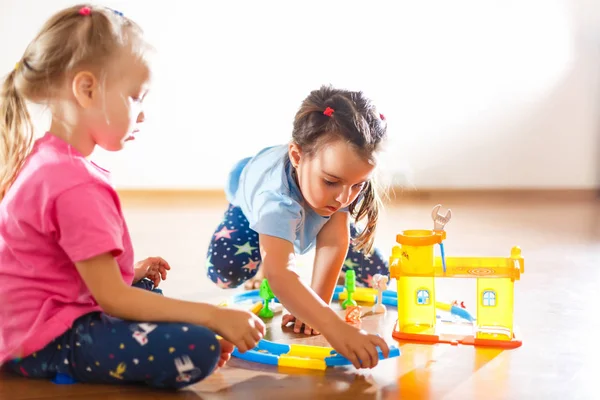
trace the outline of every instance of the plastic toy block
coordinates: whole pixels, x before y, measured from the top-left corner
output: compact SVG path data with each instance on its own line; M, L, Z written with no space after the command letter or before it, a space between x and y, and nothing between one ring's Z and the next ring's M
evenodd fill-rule
M273 293L267 280L268 279L263 279L261 283L259 292L260 296L263 300L263 305L257 315L263 318L272 318L274 315L273 311L269 309L269 304L271 300L275 298Z
M351 269L346 271L345 280L345 284L347 296L346 300L344 300L342 304L342 308L345 309L351 305L356 307L357 303L352 297L353 294L356 290L355 271Z

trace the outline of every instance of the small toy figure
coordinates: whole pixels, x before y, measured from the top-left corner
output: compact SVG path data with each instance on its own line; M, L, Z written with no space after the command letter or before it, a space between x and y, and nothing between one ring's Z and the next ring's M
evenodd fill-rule
M372 311L375 314L386 314L386 306L382 304L382 295L383 291L387 290L388 277L384 275L378 274L373 275L373 288L378 290L377 303L373 306Z
M345 276L345 286L347 293L347 298L342 304L342 309L346 309L349 306L357 306L357 302L352 299L352 295L356 290L355 271L352 269L347 269Z
M360 327L361 323L361 307L357 305L351 305L347 307L345 317L345 321L350 324L355 326Z
M452 305L455 306L459 307L463 309L466 309L466 307L463 300L459 304L458 300L454 300L453 302L452 300Z
M258 316L262 318L272 318L274 315L273 311L269 309L269 304L275 297L269 286L267 279L263 279L260 287L259 294L263 301L263 305L262 309L258 312Z

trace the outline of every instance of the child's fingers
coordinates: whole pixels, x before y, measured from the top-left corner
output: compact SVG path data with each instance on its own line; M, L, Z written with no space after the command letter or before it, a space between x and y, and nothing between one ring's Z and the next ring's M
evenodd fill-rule
M165 260L161 257L156 257L158 260L159 264L167 270L170 270L171 268L167 261Z
M152 264L156 264L164 267L165 269L170 270L171 268L167 261L165 260L161 257L150 257L143 261L145 263Z
M307 335L312 335L312 331L313 331L311 327L306 324L303 326L305 326L304 333Z
M303 324L297 317L294 326L294 332L296 333L300 333Z
M263 321L258 318L256 318L255 323L255 327L258 331L260 338L259 340L263 338L266 333L266 326Z
M234 345L230 342L224 339L222 339L221 341L220 339L221 352L224 353L229 353L233 352L234 348Z
M290 322L294 322L295 318L291 314L287 314L282 317L282 326L287 326Z
M373 335L373 338L372 343L380 348L383 354L384 358L388 358L390 350L388 345L386 341L378 335Z
M343 355L349 360L356 369L360 369L361 368L361 364L358 357L355 352L351 349L350 348L346 354L341 354Z
M161 265L160 267L159 265L159 272L163 280L166 280L167 276L167 271L165 267Z
M153 282L155 289L160 284L161 280L159 275L155 272L150 272L145 276Z

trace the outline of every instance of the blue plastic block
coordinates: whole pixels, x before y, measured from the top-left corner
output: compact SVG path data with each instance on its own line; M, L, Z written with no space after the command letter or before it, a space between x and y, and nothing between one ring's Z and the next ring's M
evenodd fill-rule
M259 363L269 365L273 365L278 366L278 356L271 354L263 353L253 350L246 351L245 353L240 353L236 347L231 355L236 357L247 361Z
M69 375L67 374L57 373L57 374L52 381L54 383L60 385L64 385L75 384L77 381Z

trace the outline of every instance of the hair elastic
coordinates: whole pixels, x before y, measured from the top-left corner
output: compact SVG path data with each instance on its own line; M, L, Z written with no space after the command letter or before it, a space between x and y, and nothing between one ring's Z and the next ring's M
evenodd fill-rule
M334 111L335 110L330 107L327 107L323 112L323 114L329 117L331 117Z
M125 16L124 15L122 12L109 8L107 8L110 10L115 14L121 17Z
M385 120L385 116L384 115L380 113L379 115L381 120Z
M83 16L89 16L91 13L91 8L86 6L85 6L81 8L78 13Z

